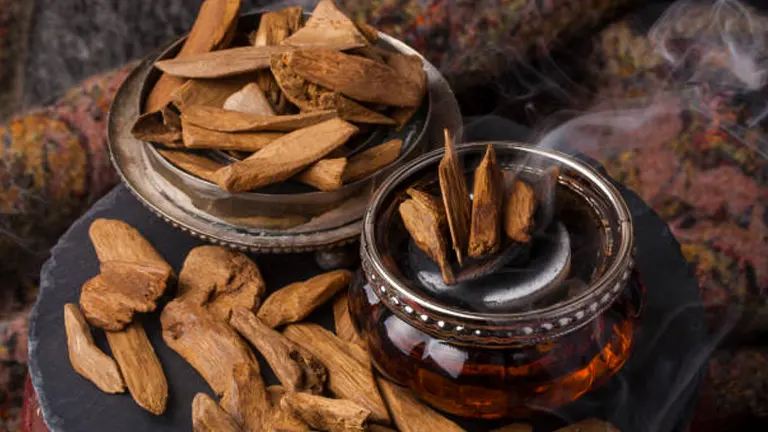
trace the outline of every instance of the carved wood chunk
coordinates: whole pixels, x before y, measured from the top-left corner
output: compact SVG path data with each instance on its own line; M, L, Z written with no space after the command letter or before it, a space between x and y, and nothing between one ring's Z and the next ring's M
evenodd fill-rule
M463 265L469 239L471 215L471 203L462 167L453 147L452 141L446 129L445 134L445 154L439 165L439 181L454 250L459 264Z
M382 144L378 145L349 158L349 162L344 173L344 182L350 183L367 177L375 173L393 163L400 155L403 143L401 139L395 139Z
M314 187L322 191L331 192L339 189L343 184L343 178L348 162L346 157L328 159L327 158L319 161L297 175L294 179L300 182Z
M332 399L304 393L288 393L282 399L281 406L289 411L312 427L320 430L334 432L363 432L367 431L366 424L371 412L363 407L349 400Z
M455 284L455 277L447 256L448 249L440 214L435 208L425 205L414 199L407 199L399 205L399 212L405 226L416 246L440 266L442 277L445 283L451 285Z
M493 146L489 144L484 158L475 171L474 178L474 189L472 207L471 225L468 251L468 255L473 258L481 258L498 252L502 244L501 231L502 214L503 182L502 173L498 164Z

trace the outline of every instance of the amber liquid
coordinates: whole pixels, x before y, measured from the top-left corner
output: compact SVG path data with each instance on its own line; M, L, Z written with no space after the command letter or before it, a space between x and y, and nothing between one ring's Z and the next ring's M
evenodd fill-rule
M549 411L574 401L591 389L598 386L622 367L629 357L638 313L632 293L643 292L636 277L614 305L587 325L555 340L537 345L497 349L457 345L437 339L413 327L395 315L382 304L368 285L358 280L351 291L350 308L357 329L367 342L369 350L378 370L387 377L412 389L429 404L445 412L466 417L491 419L505 417L528 417L539 411Z

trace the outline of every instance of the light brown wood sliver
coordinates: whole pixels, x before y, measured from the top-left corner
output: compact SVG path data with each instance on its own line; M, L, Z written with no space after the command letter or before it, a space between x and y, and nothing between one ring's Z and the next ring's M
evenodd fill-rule
M344 174L344 179L345 183L350 183L367 177L379 171L394 162L400 155L403 143L401 139L395 139L371 148L349 158L348 164Z
M225 110L219 108L196 106L185 111L182 116L182 121L210 130L222 132L289 132L316 125L338 117L337 112L329 110L292 115L276 116L265 116Z
M355 329L352 320L349 309L349 299L347 293L344 292L335 300L333 309L336 334L341 340L364 347L365 343L358 334Z
M245 363L235 365L230 377L230 382L220 402L220 406L239 424L249 431L258 431L267 430L270 414L272 407L265 385L259 371L250 364Z
M176 58L157 62L155 66L170 76L180 78L209 79L224 78L269 69L271 56L293 51L293 48L285 46L269 46L267 47L239 47Z
M281 407L288 410L311 426L319 430L334 432L367 432L366 424L371 412L365 408L349 400L331 399L320 396L302 393L288 393L282 398Z
M330 45L344 46L348 49L367 45L369 43L365 36L361 34L354 22L339 9L333 0L321 0L315 8L310 18L303 27L281 43L287 45L305 48L310 47L326 47Z
M181 169L191 174L215 184L214 174L223 167L225 166L206 157L184 151L168 150L158 149L158 152L172 164Z
M184 147L191 149L211 149L255 152L260 150L286 134L279 132L244 132L240 133L220 132L206 129L184 121L183 137Z
M452 140L447 130L445 130L445 154L439 165L439 181L454 250L459 264L463 265L467 250L470 232L471 212L471 204L464 174L461 164L455 152Z
M172 103L182 112L187 108L191 106L207 106L219 108L223 107L225 101L232 95L237 92L250 82L254 82L259 77L254 74L220 79L193 79L189 80L175 91L172 96Z
M502 173L497 161L495 152L492 145L488 145L484 159L476 169L474 176L474 189L472 207L471 225L468 251L468 255L473 258L479 258L493 254L499 251L502 241L501 233L502 217L503 183Z
M423 61L419 56L413 55L408 55L396 53L387 56L386 63L400 74L413 82L421 95L421 100L418 106L410 108L402 108L398 109L392 114L392 118L398 123L398 129L402 129L413 117L418 110L423 100L427 95L428 91L428 82Z
M504 223L505 232L509 238L517 242L526 243L530 241L530 232L533 226L534 215L536 207L536 199L534 189L527 183L520 180L516 180L508 194L505 206Z
M415 199L407 199L401 203L398 210L404 224L416 246L440 266L442 277L446 284L451 285L456 283L454 274L448 258L448 247L444 232L444 225L441 225L441 220L445 220L443 214L433 207L425 205L420 201Z
M429 431L452 432L465 432L462 428L425 405L415 398L409 390L394 384L382 378L378 378L378 383L382 393L392 414L393 419L398 428L402 432L420 432Z
M199 393L194 397L192 405L192 419L194 432L246 432L243 428L212 399L207 395L203 393Z
M316 188L322 191L328 192L338 190L343 184L343 177L347 164L347 159L343 157L342 158L324 159L317 162L297 175L294 179L300 182Z

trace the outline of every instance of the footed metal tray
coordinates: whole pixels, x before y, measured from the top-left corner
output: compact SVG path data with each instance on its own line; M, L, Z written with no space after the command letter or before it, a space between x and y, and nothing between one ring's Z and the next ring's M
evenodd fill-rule
M294 228L279 230L272 228L254 226L242 212L246 207L273 217L281 215L279 202L289 199L293 208L312 208L318 206L318 201L329 195L320 193L306 193L295 196L252 193L232 194L217 190L215 194L193 186L196 179L162 159L151 144L135 139L130 132L133 123L139 114L145 83L156 71L153 67L154 60L179 46L183 39L179 39L149 56L131 73L119 90L112 105L108 125L108 141L111 159L122 180L133 194L149 209L170 224L208 242L240 250L267 253L293 253L326 250L350 244L358 238L362 230L362 218L371 195L386 174L400 165L443 142L443 130L447 129L459 140L462 132L462 119L457 102L447 82L433 65L424 60L429 90L422 130L410 134L404 146L404 156L380 175L373 176L366 184L357 185L357 196L346 200L343 204L319 216L313 215L309 222ZM380 33L380 45L407 54L420 55L402 42ZM241 20L256 21L259 13L244 15Z

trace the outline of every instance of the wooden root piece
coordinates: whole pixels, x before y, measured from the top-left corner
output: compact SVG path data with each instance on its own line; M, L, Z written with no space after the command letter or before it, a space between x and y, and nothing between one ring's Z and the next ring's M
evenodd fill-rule
M295 416L288 410L282 408L282 400L288 393L282 386L274 385L268 387L267 391L273 407L274 407L271 418L271 423L273 431L300 432L310 432L310 427L304 422Z
M193 400L192 407L192 420L194 432L246 432L243 428L212 399L206 394L202 393L198 393Z
M582 421L557 430L556 432L621 432L620 430L609 423L598 419L589 419Z
M343 177L347 164L347 159L343 157L342 158L324 159L317 162L313 165L296 176L295 180L308 185L327 192L338 190L343 184Z
M205 309L188 301L177 299L168 304L164 309L161 315L162 332L165 343L195 368L217 394L222 394L227 388L235 366L239 364L250 364L256 370L260 370L252 352L228 324L218 319Z
M158 149L158 152L172 164L181 169L191 174L215 184L214 174L221 169L224 165L202 156L184 151L168 150Z
M349 310L349 299L347 293L342 293L334 303L333 307L335 327L336 334L341 340L364 347L365 343L355 330Z
M401 139L395 139L385 143L371 148L361 153L351 157L344 175L344 179L345 183L350 183L367 177L375 173L394 162L400 155L403 143Z
M234 308L244 308L248 310L255 310L266 290L266 286L259 269L255 262L242 253L233 251L217 246L200 246L190 251L179 274L178 285L179 296L197 305L204 306L217 318L223 321L228 321Z
M220 402L221 407L238 423L250 431L258 431L267 430L268 422L270 417L271 403L264 383L259 371L249 363L235 365L232 371L229 384Z
M270 144L258 152L246 159L223 168L215 174L216 183L225 190L232 192L243 192L270 184L287 180L305 168L321 159L337 148L341 146L359 130L355 126L340 119L335 118L316 125L307 127L288 134Z
M159 143L171 147L178 147L178 143L182 138L182 127L180 117L167 106L160 110L144 114L137 119L130 132L136 139L148 142Z
M265 116L273 116L276 114L270 103L257 83L249 83L237 92L232 95L224 102L223 109L233 111Z
M284 335L304 348L323 362L328 370L329 375L328 388L335 395L340 398L350 400L371 411L371 420L378 423L386 424L390 423L389 415L376 386L371 368L362 364L345 350L345 343L332 333L315 324L293 324L284 329Z
M312 427L322 431L337 432L363 432L367 431L366 424L371 412L357 404L348 400L331 399L314 395L302 393L289 393L282 397L281 406Z
M103 392L110 394L123 393L125 389L125 384L119 369L114 360L103 352L96 346L89 327L79 309L77 305L69 303L64 305L64 318L68 349L70 362L76 372L93 383Z
M189 35L176 59L182 59L186 57L208 52L228 46L234 34L240 9L240 0L206 0L202 5L196 20ZM153 88L146 101L145 112L151 112L159 110L170 102L175 91L184 84L184 80L163 74Z
M287 99L305 112L328 110L335 110L342 119L350 122L375 124L394 125L396 121L369 109L337 93L310 82L301 77L287 67L284 56L274 56L271 61L271 70L282 92Z
M207 106L221 108L229 97L240 90L247 84L257 79L257 75L247 75L230 78L207 80L201 80L193 79L187 81L172 94L172 103L182 112L189 107L194 106Z
M449 133L445 129L445 154L439 165L439 181L454 250L459 264L463 265L469 239L471 215L470 211L471 205L463 170L454 149Z
M394 421L400 432L416 432L429 431L452 432L463 432L465 430L422 403L407 389L396 385L382 378L378 378L378 383L382 393L391 412Z
M501 245L501 234L503 183L502 173L497 161L496 154L492 145L488 145L485 157L475 171L474 176L474 189L472 207L471 225L468 251L468 255L473 258L481 258L498 252Z
M160 415L165 411L168 394L168 384L160 362L148 338L141 322L135 321L123 330L116 332L105 331L111 351L119 366L130 393L139 406L156 415Z
M337 270L316 276L305 281L294 283L286 286L275 292L268 297L259 310L257 316L266 325L271 328L275 328L287 324L301 321L309 315L314 309L328 301L338 292L348 286L351 281L352 275L348 270Z
M295 49L287 46L269 46L267 47L239 47L165 60L158 61L155 66L172 77L202 79L226 78L267 69L270 67L270 59L273 55L286 53Z
M142 265L155 268L159 271L166 272L172 272L170 265L138 231L127 223L118 220L101 218L94 220L89 229L89 235L99 260L102 263L113 261Z
M453 271L447 257L448 249L443 227L440 222L444 217L432 207L424 205L415 199L407 199L400 204L399 211L404 224L415 244L419 248L431 259L439 265L444 282L450 286L456 283Z
M213 149L255 152L260 150L277 139L285 135L279 132L251 132L241 133L219 132L203 128L184 121L183 134L183 142L185 147L191 149Z
M303 27L281 43L287 45L304 48L313 47L326 47L330 45L342 45L347 49L367 45L369 41L360 32L354 22L347 17L337 6L333 0L321 0L317 5L310 18Z
M536 205L536 200L534 189L528 184L520 180L516 180L513 185L508 195L505 206L504 223L504 228L508 237L513 240L522 243L527 243L531 240L530 232L533 226L534 216Z
M283 386L291 392L306 392L314 394L321 394L324 389L327 376L327 372L323 364L308 352L262 322L249 310L242 308L235 308L229 323L258 350L266 360Z
M259 131L284 132L294 131L319 124L338 117L337 113L333 111L320 111L295 115L273 116L265 116L225 110L217 108L197 106L191 107L182 114L183 121L209 130L223 132L255 132Z
M399 74L412 82L420 95L419 104L414 107L408 108L401 108L397 110L392 114L392 118L397 122L398 129L402 129L413 117L427 94L428 88L427 78L422 59L415 55L408 55L396 53L388 55L385 60L387 65L393 69Z
M509 425L496 429L490 432L533 432L533 428L531 425L522 423L517 423Z
M331 90L339 92L358 101L400 107L418 107L423 97L423 90L416 81L401 74L391 67L362 57L346 54L323 48L316 48L296 51L284 55L283 59L290 70L309 81Z

